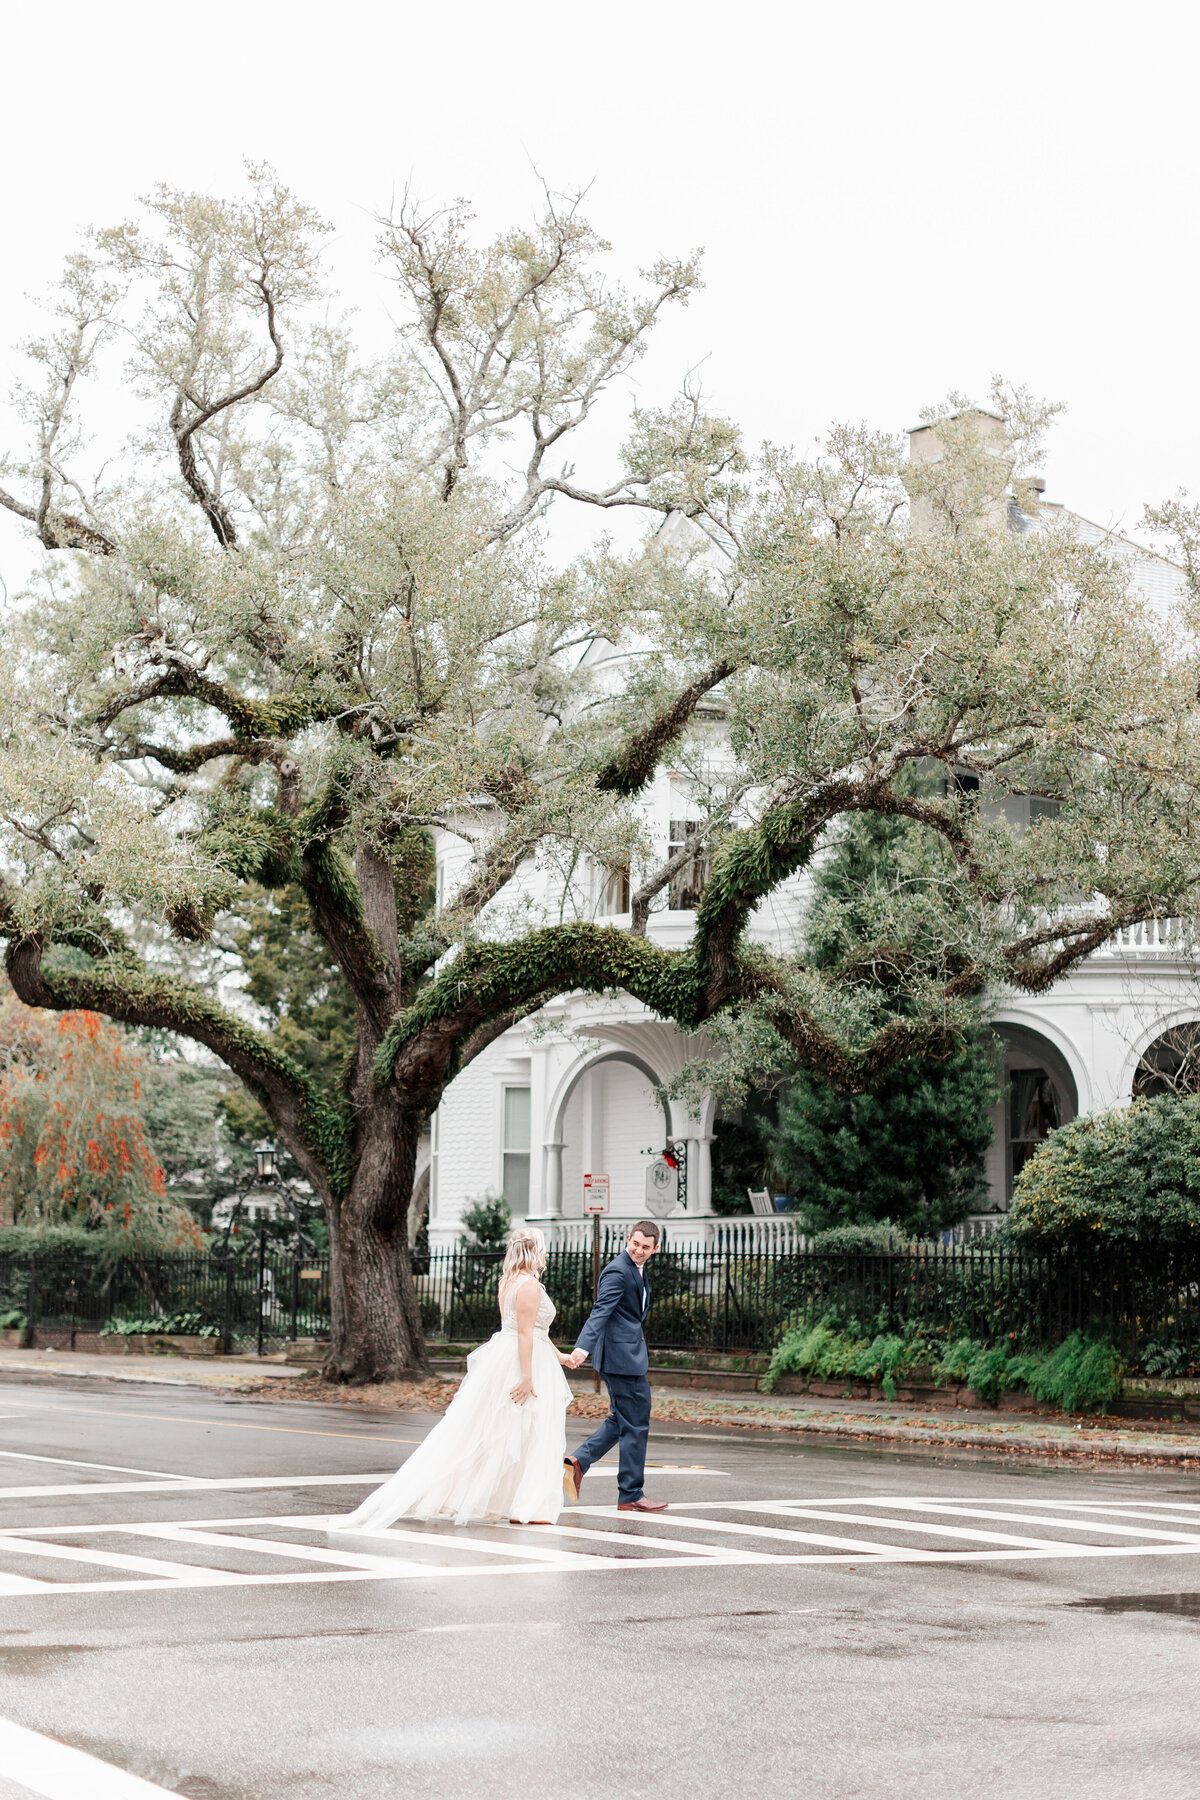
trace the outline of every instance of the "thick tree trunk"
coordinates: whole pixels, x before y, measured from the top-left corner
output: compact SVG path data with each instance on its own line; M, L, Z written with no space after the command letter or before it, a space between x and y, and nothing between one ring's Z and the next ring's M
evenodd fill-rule
M358 1155L350 1190L330 1212L332 1286L332 1342L324 1373L327 1380L358 1383L427 1376L429 1371L407 1239L407 1219L413 1191L421 1116L404 1108L393 1094L374 1098L360 1123Z

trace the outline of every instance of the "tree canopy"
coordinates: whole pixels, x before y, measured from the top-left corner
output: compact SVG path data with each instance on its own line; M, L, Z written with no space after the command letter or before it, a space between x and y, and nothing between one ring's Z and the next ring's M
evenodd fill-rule
M327 1207L335 1260L333 1373L361 1379L421 1365L420 1320L402 1244L419 1132L450 1078L510 1025L560 992L624 990L688 1031L715 1020L739 1069L785 1052L848 1092L863 1092L907 1055L950 1053L994 984L1040 992L1124 923L1189 910L1200 871L1197 657L1147 614L1121 562L1038 520L1030 477L1048 414L1017 389L997 389L983 413L954 400L929 415L938 455L907 463L894 439L839 426L811 457L769 446L755 459L694 394L634 416L617 471L589 487L567 458L602 394L641 354L657 316L696 290L694 261L661 262L632 296L605 277L605 250L572 204L479 246L464 208L429 215L409 204L380 224L380 253L398 305L398 333L385 355L365 357L322 286L322 223L267 172L253 170L248 197L229 201L159 189L137 222L94 233L68 263L24 399L30 439L5 460L0 503L26 520L46 552L43 576L5 619L6 686L0 701L0 922L11 980L25 1002L175 1031L206 1045L242 1079ZM833 823L854 812L911 820L924 878L879 891L861 951L832 965L766 949L753 925L758 906L805 867ZM344 983L355 1021L342 1072L312 1062L287 1015L244 996L262 895L304 895L310 930ZM627 556L604 541L565 571L549 563L536 526L552 501L675 521ZM629 928L550 910L529 873L564 856L572 867L631 870ZM87 471L87 396L123 348L145 421L128 454ZM652 928L680 859L702 847L712 869L685 949L665 948ZM664 766L687 786L694 838L673 856L648 835L637 798ZM431 906L431 832L459 837L471 859L458 887ZM978 791L912 792L912 767L970 773ZM1007 795L1033 793L1051 805L1022 833L997 810ZM593 653L605 642L633 648L621 680Z

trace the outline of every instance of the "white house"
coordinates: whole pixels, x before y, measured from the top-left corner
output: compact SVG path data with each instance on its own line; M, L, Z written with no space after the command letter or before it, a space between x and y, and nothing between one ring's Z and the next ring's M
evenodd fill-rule
M446 1091L426 1146L414 1214L428 1204L430 1244L455 1242L464 1208L486 1194L504 1192L514 1212L569 1240L583 1231L584 1174L608 1175L613 1218L634 1218L646 1211L646 1173L668 1142L686 1147L686 1174L666 1182L657 1204L675 1242L706 1241L718 1231L711 1204L712 1101L695 1111L656 1099L653 1091L708 1047L704 1035L689 1038L628 997L609 1001L569 995L495 1041ZM1200 1039L1199 970L1168 921L1125 930L1043 997L1003 996L992 1017L1005 1048L1006 1098L994 1110L988 1180L993 1213L1008 1207L1014 1174L1049 1128L1130 1099L1138 1074L1169 1073ZM1084 539L1128 560L1134 582L1155 609L1165 612L1182 592L1184 576L1173 564L1075 514L1065 514ZM642 802L649 830L662 850L685 843L690 815L687 787L662 770ZM654 942L679 948L689 937L704 870L700 858L672 885L669 908L651 914L648 933ZM752 933L781 950L798 941L807 883L802 876L778 890L754 917ZM628 883L605 879L586 900L591 916L628 921ZM439 886L454 885L470 851L448 833L439 845ZM785 1221L764 1219L754 1228L762 1236L788 1230ZM626 651L599 651L617 678ZM924 430L909 437L913 455L929 454ZM1039 802L1019 799L1005 807L1017 823L1021 810ZM1033 522L1016 513L1013 529L1033 529ZM1042 503L1050 517L1064 517L1063 508Z

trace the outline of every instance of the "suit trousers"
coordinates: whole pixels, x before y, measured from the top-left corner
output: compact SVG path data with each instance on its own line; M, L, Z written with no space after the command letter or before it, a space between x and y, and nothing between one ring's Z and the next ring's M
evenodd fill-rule
M651 1408L651 1390L647 1376L619 1376L603 1373L602 1377L608 1392L611 1410L598 1429L574 1454L584 1471L619 1444L618 1497L620 1503L631 1503L643 1497L645 1463Z

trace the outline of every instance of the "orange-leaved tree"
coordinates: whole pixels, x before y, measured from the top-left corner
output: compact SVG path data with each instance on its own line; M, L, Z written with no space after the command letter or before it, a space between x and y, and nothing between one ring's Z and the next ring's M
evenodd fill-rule
M163 1170L149 1143L142 1118L143 1059L122 1031L93 1011L70 1011L56 1016L25 1006L12 995L0 1000L0 1221L40 1226L79 1225L110 1235L132 1248L186 1247L199 1243L198 1227L187 1210L167 1198Z

